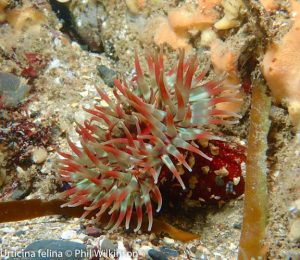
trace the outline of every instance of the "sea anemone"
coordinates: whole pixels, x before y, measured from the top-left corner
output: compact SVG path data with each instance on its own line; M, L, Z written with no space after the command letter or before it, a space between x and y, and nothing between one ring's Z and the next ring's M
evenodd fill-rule
M187 188L186 190L182 190L177 181L163 168L159 180L159 187L162 195L172 207L182 208L182 206L187 208L192 207L201 207L206 204L213 204L222 205L227 201L238 197L244 193L245 182L242 173L242 169L241 165L246 161L246 155L245 147L237 143L217 140L211 140L204 142L200 142L201 150L212 159L210 160L196 154L190 152L186 158L193 171L189 172L181 166L177 166L181 173L181 177Z
M219 140L221 139L203 128L213 124L233 123L237 121L228 119L239 117L234 113L215 109L216 104L224 102L236 102L235 98L225 94L228 87L222 86L222 82L204 80L206 72L198 73L197 55L185 60L183 50L179 54L178 64L166 74L164 67L164 62L162 53L146 55L147 67L147 73L143 72L137 54L135 60L136 80L128 82L118 79L114 80L114 100L97 87L100 97L107 105L96 105L91 109L84 109L92 116L82 124L78 124L77 128L80 144L75 144L68 137L68 142L73 154L61 153L62 158L59 164L59 172L64 181L72 184L71 188L61 194L71 199L64 206L74 207L81 205L85 206L84 218L94 210L99 210L96 216L98 220L104 212L111 215L108 227L115 229L125 220L125 226L128 230L133 211L136 211L137 223L136 231L141 228L143 210L144 206L148 217L148 229L151 230L153 219L152 201L157 203L157 213L162 207L162 197L159 188L160 173L167 171L177 180L183 190L187 188L181 177L182 172L177 169L181 167L191 172L192 168L187 160L187 154L196 154L208 161L213 160L204 153L196 142L200 140ZM224 114L227 119L223 119Z

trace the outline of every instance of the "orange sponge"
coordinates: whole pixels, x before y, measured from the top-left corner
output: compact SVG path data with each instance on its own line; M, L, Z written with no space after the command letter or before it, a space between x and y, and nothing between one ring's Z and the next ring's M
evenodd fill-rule
M278 103L283 101L286 102L292 122L300 128L300 73L299 75L300 67L300 54L299 50L300 42L300 2L293 1L292 6L294 21L293 25L287 34L283 38L279 44L272 44L268 49L264 57L262 64L262 71L269 87L275 99Z
M189 40L193 34L197 33L202 30L206 29L215 23L219 17L219 13L213 8L221 3L221 0L198 0L198 7L195 9L190 7L186 5L175 9L170 11L168 15L168 19L163 20L155 33L154 40L157 45L161 45L163 43L167 43L174 49L184 48L187 51L191 50L191 45L189 44Z

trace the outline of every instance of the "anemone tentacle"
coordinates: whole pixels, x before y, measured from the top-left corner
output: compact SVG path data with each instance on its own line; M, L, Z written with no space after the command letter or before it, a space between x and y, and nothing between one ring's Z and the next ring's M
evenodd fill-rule
M74 187L62 193L71 199L65 206L73 206L84 205L86 211L85 216L95 209L99 209L98 218L105 213L112 215L107 227L115 229L124 221L127 229L134 209L137 217L137 226L135 231L141 227L143 207L146 209L150 231L153 221L152 204L151 199L157 202L157 212L161 208L162 198L158 185L158 180L163 167L169 170L178 181L182 188L186 189L177 167L181 165L189 171L192 171L185 157L186 152L195 153L209 160L211 159L194 142L200 139L219 140L220 138L202 129L210 124L231 123L219 117L223 115L238 118L237 114L231 112L215 109L217 103L237 101L226 93L227 88L222 87L222 82L207 81L203 82L206 72L197 73L198 69L197 57L193 56L185 61L184 51L180 51L178 64L171 70L165 73L162 52L156 55L148 54L146 58L147 62L147 72L143 71L138 56L135 56L135 68L137 76L137 80L131 84L119 79L115 79L114 100L97 87L100 98L106 105L96 105L92 108L84 110L92 116L83 125L77 125L77 132L80 136L80 146L67 139L73 154L59 153L63 158L60 162L60 173L64 180L73 183Z

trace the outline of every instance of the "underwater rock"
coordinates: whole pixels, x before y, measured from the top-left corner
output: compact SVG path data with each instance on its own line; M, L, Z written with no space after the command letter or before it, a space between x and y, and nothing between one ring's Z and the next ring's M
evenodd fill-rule
M300 219L297 219L293 221L290 228L289 238L291 241L295 241L300 242Z
M153 248L147 245L142 245L138 250L139 255L144 257L144 259L147 255L148 256L149 249L150 250L154 249Z
M33 260L53 259L67 260L65 259L72 260L78 260L85 259L77 252L86 252L86 246L80 243L70 241L56 240L39 240L41 241L36 241L26 247L23 253L27 257L17 258L9 258L9 260L17 259L28 260ZM25 254L27 252L29 257Z
M31 193L32 187L30 186L26 186L28 187L19 187L14 190L11 196L11 199L15 200L19 200L23 199Z
M112 88L114 87L114 79L116 76L116 72L113 70L104 65L98 65L97 68L98 72L105 84Z
M160 249L160 251L167 255L167 256L174 257L178 257L178 253L177 250L171 249L170 247L166 246L161 246Z
M101 229L98 228L93 226L88 226L85 231L86 235L94 237L99 237L101 234Z
M65 240L74 239L76 238L77 234L75 230L66 230L62 232L61 237L61 238Z
M106 40L103 42L103 46L105 54L107 57L115 61L118 61L119 59L119 58L116 52L114 44L111 40Z
M1 106L8 107L15 107L24 100L24 99L28 94L30 90L30 88L23 79L15 75L10 73L0 72L0 108Z
M290 209L291 213L292 213L297 216L300 217L300 198L292 202Z
M32 152L32 161L37 164L43 163L47 158L48 154L46 149L43 147L35 147Z
M170 245L174 244L175 241L173 241L175 240L168 237L164 237L163 240L166 245Z
M104 252L112 252L116 250L117 249L117 245L116 245L110 240L104 237L104 238L99 241L100 250Z
M241 224L243 223L238 222L240 223L235 223L233 224L233 228L236 229L240 230L241 228Z
M10 233L14 233L16 231L15 228L11 227L2 227L4 228L0 228L0 232L7 234Z
M22 236L26 234L26 231L22 230L19 230L15 232L14 236L18 236L18 237Z
M102 40L101 36L101 32L102 22L106 20L107 14L105 8L99 2L95 1L81 1L76 4L70 5L70 10L72 17L73 21L73 25L76 31L84 42L88 45L89 49L92 51L98 52L103 50Z
M163 253L159 251L154 249L151 249L148 251L148 255L152 258L150 259L157 260L168 260L168 257Z

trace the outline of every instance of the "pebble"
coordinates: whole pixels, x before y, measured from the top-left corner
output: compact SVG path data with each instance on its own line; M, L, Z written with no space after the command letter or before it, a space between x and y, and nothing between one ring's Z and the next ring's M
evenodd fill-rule
M164 243L168 245L173 245L175 243L174 239L172 239L168 237L164 237L163 240Z
M167 246L161 246L160 249L160 251L164 253L166 255L172 257L176 257L178 256L178 252L176 250L172 249Z
M300 254L299 250L297 253L297 248L295 251L289 252L288 253L286 257L284 258L287 259L296 260L300 260Z
M294 242L300 242L300 219L295 219L292 223L290 229L290 231L288 235L289 239Z
M117 55L114 44L112 41L108 40L107 40L103 42L105 53L106 56L115 61L118 61L119 57Z
M101 230L98 228L92 226L88 226L85 231L86 235L94 237L99 237L101 234Z
M30 251L30 256L34 257L24 257L20 259L25 260L43 260L47 259L56 260L80 260L85 258L81 256L78 252L83 252L82 254L83 256L87 249L85 245L78 243L69 241L59 240L39 240L41 241L36 241L29 245L25 248L24 252ZM9 260L16 259L18 258L9 258Z
M47 158L48 154L45 148L43 147L36 147L33 149L32 156L32 161L37 164L43 163Z
M13 74L9 73L0 72L0 96L3 96L3 105L6 107L15 107L25 99L25 98L28 94L30 90L29 86L25 84L25 80Z
M199 245L198 247L197 245L196 257L200 259L205 259L207 258L202 258L207 256L210 255L210 251L205 247L201 245Z
M17 187L13 192L11 195L11 199L15 200L19 200L23 199L30 194L30 193L32 189L32 188L29 184L28 187Z
M84 4L77 4L70 8L69 9L71 13L72 24L74 28L80 37L83 42L88 46L90 50L95 52L99 52L103 51L102 41L101 34L102 21L106 20L107 14L106 10L101 3L103 1L85 1Z
M241 223L234 223L233 226L234 229L239 229L240 231L241 227Z
M151 241L156 239L157 238L155 234L156 233L151 233L149 237L150 242Z
M197 249L195 245L188 245L187 247L192 253L196 253Z
M151 251L152 247L144 245L142 246L138 249L138 251L139 255L143 256L147 256L150 249Z
M1 228L0 231L0 232L7 233L14 233L16 230L14 228L10 227L3 227L5 228Z
M21 236L26 234L26 231L22 230L18 230L20 231L15 232L14 236Z
M131 258L128 253L124 245L123 240L119 241L121 240L117 241L118 246L117 247L117 252L119 256L119 259L117 260L131 260Z
M114 86L114 79L116 76L116 72L113 70L104 65L98 65L97 68L98 72L105 84L111 88L115 87Z
M135 242L137 244L141 244L142 242L142 240L140 239L136 239Z
M115 251L117 249L117 245L116 245L110 240L104 237L104 238L99 241L100 250L103 251Z
M65 230L67 231L63 231L62 235L61 233L61 238L65 240L74 239L77 237L77 234L75 230Z
M85 234L82 233L78 235L78 239L80 239L82 241L87 241L88 240L88 236Z
M300 216L300 199L299 199L295 201L294 201L291 206L290 209L291 212L296 215Z
M168 257L163 253L159 251L154 249L150 249L148 252L148 255L154 260L168 260Z
M230 243L228 247L229 250L233 250L237 249L237 246L235 244L231 243Z

